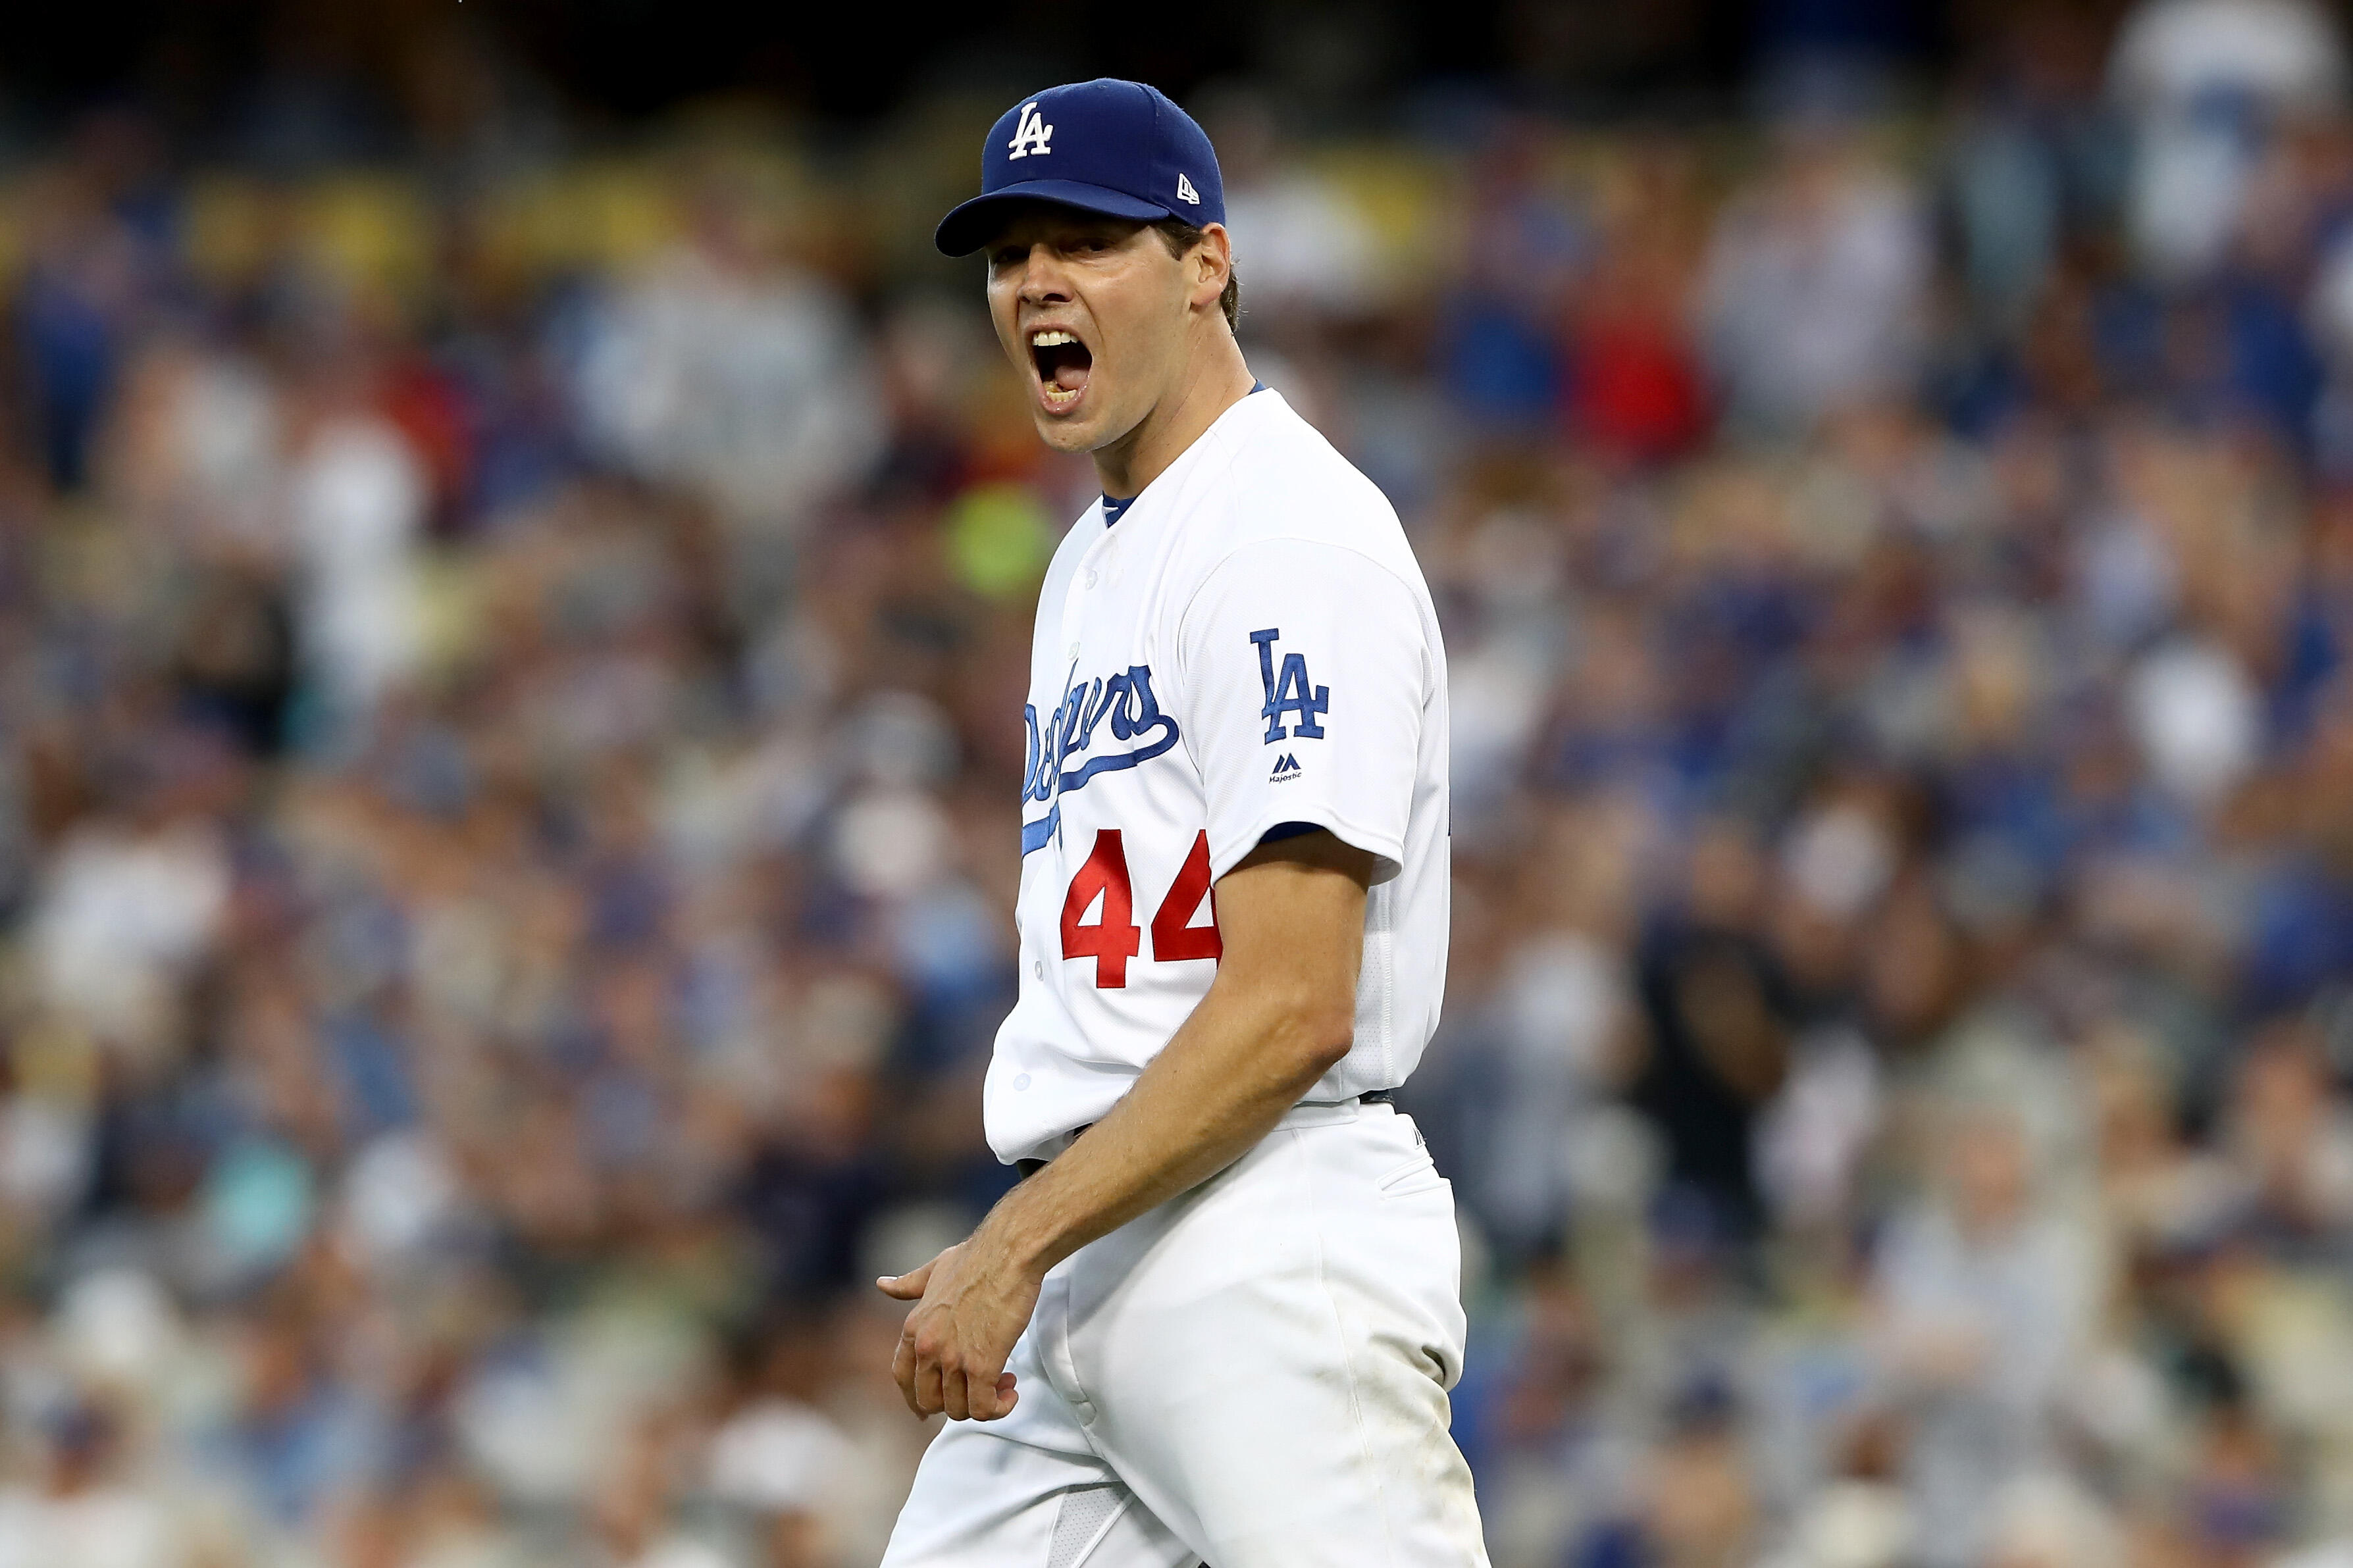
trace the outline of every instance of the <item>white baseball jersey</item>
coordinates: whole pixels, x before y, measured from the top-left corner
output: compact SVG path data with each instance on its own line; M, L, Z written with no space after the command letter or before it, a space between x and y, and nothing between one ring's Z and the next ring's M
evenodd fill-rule
M1402 1082L1416 1064L1440 1015L1449 931L1449 729L1446 664L1430 595L1393 510L1379 492L1271 390L1244 396L1110 522L1099 503L1075 524L1056 552L1040 594L1028 704L1029 759L1022 805L1019 999L998 1033L984 1096L988 1139L1001 1160L1054 1152L1059 1136L1101 1119L1172 1037L1209 988L1219 952L1211 887L1275 826L1299 822L1322 827L1374 856L1351 1052L1304 1098L1333 1102Z

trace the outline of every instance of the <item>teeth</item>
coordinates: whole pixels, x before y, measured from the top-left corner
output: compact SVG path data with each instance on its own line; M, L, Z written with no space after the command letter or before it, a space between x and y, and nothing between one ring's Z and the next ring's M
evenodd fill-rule
M1079 340L1072 334L1060 330L1047 330L1034 333L1031 341L1034 347L1039 348L1076 343Z
M1081 395L1082 388L1065 392L1049 384L1043 386L1043 394L1050 405L1065 405L1076 400Z

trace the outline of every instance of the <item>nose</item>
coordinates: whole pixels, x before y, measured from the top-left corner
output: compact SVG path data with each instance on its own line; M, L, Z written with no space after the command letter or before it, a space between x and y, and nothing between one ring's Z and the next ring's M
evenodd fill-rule
M1049 245L1039 241L1030 247L1023 266L1018 289L1018 299L1023 304L1042 305L1067 301L1071 297L1068 287L1068 278L1057 251Z

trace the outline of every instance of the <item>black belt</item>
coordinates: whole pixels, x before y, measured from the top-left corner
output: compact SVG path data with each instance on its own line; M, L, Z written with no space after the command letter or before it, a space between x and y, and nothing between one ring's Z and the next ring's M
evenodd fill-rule
M1354 1097L1358 1104L1392 1104L1394 1100L1394 1090L1390 1089L1377 1089ZM1025 1180L1036 1174L1050 1163L1046 1159L1024 1158L1014 1163L1020 1180ZM1087 1124L1073 1130L1069 1136L1074 1140L1093 1124Z

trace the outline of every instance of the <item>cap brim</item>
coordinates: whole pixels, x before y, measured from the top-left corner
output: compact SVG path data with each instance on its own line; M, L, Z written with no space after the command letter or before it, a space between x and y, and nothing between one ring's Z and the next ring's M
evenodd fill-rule
M1008 207L1025 202L1042 202L1138 222L1148 222L1172 216L1171 209L1118 191L1077 181L1042 180L1015 184L972 198L953 208L935 229L935 247L950 258L969 255L982 247Z

